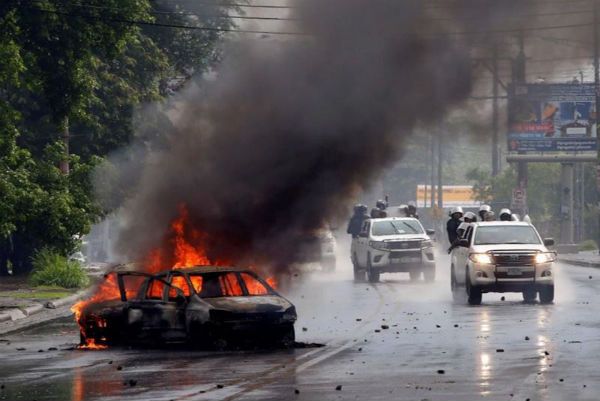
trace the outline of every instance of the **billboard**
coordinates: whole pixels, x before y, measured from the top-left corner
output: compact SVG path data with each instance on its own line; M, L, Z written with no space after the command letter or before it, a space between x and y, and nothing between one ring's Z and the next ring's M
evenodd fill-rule
M597 148L595 95L594 84L586 84L571 83L567 84L516 84L509 87L508 110L508 128L507 139L509 152L595 152Z
M481 202L474 200L475 195L472 186L468 185L444 185L442 188L442 195L443 207L445 208L457 206L468 207L480 207ZM420 184L417 186L416 199L417 207L431 207L431 186ZM437 185L434 188L434 204L437 204Z

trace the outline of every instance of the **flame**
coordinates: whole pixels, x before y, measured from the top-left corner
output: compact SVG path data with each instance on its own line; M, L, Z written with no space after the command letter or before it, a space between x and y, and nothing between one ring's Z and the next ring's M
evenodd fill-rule
M171 269L180 269L188 267L208 265L215 266L231 266L233 261L228 258L211 259L208 255L208 235L191 226L187 207L183 204L178 207L179 214L170 225L163 246L155 248L149 252L145 260L143 271L152 274L165 270L167 266ZM77 303L71 307L71 311L75 314L75 318L78 323L84 308L88 305L97 302L120 299L120 293L115 274L108 274L91 298ZM86 338L84 328L79 327L86 344L79 345L79 349L106 349L105 345L97 344L94 338ZM267 277L266 282L273 288L277 288L277 280L273 277ZM126 288L128 300L135 295L134 290ZM253 288L248 288L251 293L260 291ZM248 268L254 271L258 270L253 265Z
M99 344L97 344L94 338L86 338L86 343L82 344L77 347L78 349L87 350L99 350L108 349L107 345Z

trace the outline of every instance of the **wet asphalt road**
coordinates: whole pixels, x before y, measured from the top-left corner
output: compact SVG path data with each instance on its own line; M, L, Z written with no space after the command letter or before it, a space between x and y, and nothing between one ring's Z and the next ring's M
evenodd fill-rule
M410 283L404 274L384 275L380 284L355 283L351 280L349 263L343 264L336 274L313 273L295 281L285 295L296 304L300 318L296 326L298 341L325 343L325 347L281 351L243 352L205 352L178 350L111 349L102 351L81 351L72 349L78 338L77 327L68 319L27 331L2 337L0 343L0 400L231 400L504 400L600 400L600 316L599 312L600 270L562 265L556 267L557 297L554 305L523 304L518 294L507 294L504 302L500 294L484 295L482 307L472 307L452 302L446 270L447 258L439 259L436 284Z

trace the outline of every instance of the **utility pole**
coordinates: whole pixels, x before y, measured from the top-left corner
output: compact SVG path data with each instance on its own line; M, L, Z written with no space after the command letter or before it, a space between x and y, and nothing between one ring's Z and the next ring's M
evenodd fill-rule
M597 151L597 159L596 172L598 205L600 209L600 145L598 142L598 122L600 114L599 112L600 100L600 51L599 47L600 43L598 26L599 20L598 16L599 10L599 0L594 0L594 22L593 26L594 42L594 74L595 96L596 131ZM600 244L600 217L599 215L598 228L598 233L599 237L598 244Z
M526 58L524 50L524 36L522 31L518 36L519 44L519 51L513 63L513 89L515 84L526 84ZM517 173L518 177L517 182L517 187L525 194L522 208L519 212L521 216L528 214L527 199L528 170L528 166L527 162L517 162Z
M438 144L437 167L437 177L438 181L437 188L437 205L439 210L443 210L443 192L442 161L442 154L443 140L445 133L445 121L442 115L440 122L440 127L438 135Z
M435 141L435 135L432 129L431 131L430 138L430 149L431 171L431 179L430 181L431 189L430 193L431 199L430 205L432 209L435 204Z
M498 59L498 53L497 44L494 43L492 51L492 62L493 88L492 133L492 176L497 176L499 172L498 136L499 110L498 111L499 82Z

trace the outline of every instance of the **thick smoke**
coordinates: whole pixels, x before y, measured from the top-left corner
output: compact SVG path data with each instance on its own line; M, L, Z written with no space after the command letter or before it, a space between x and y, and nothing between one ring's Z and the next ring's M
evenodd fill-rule
M263 42L255 37L230 43L215 78L188 90L176 103L177 115L163 150L148 157L142 168L140 181L125 207L127 222L118 242L123 259L138 260L145 257L152 248L170 246L167 237L169 224L178 214L179 205L186 204L192 225L205 234L188 240L207 249L209 257L216 259L223 257L240 264L263 263L273 267L283 267L294 261L302 236L317 229L346 211L355 195L401 154L403 142L416 124L434 124L469 95L473 84L471 54L490 45L502 35L448 35L448 31L471 31L503 27L502 21L513 14L523 14L528 8L524 1L467 1L431 2L392 0L302 0L292 3L298 30L304 34L287 40ZM518 27L520 22L512 17L510 28Z

